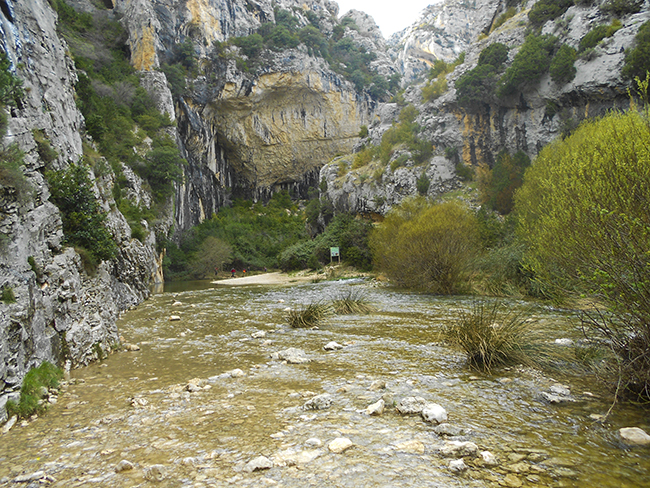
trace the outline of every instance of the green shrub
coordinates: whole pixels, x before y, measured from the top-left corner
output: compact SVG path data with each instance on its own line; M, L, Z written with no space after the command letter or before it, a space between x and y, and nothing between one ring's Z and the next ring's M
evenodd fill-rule
M647 352L650 348L650 261L648 253L650 209L643 189L650 187L650 135L647 115L631 110L626 113L611 113L601 119L585 122L568 138L551 144L542 150L535 162L526 172L524 184L516 195L516 210L519 217L519 234L527 246L525 264L541 283L564 294L571 290L586 294L611 312L610 316L589 321L591 334L612 345L617 359L614 365L623 373L619 383L630 392L647 398L650 374ZM647 353L637 355L641 349Z
M574 65L577 54L575 49L563 43L551 61L549 72L552 80L560 85L571 82L575 77L577 71Z
M501 68L508 58L509 51L509 47L502 43L496 42L491 44L482 50L479 56L478 65L488 65L493 66L497 70Z
M600 41L611 36L623 26L619 20L615 19L611 25L600 25L595 27L580 40L579 47L579 51L583 51L590 48L594 48Z
M49 141L42 130L33 129L32 133L37 146L37 151L40 157L44 162L48 164L54 161L58 156L57 151L52 148Z
M448 90L447 80L443 77L441 77L429 83L422 88L422 94L424 102L430 102L435 100L438 98Z
M39 367L31 369L24 377L20 392L20 399L18 403L12 402L7 402L7 411L10 416L16 415L22 418L28 418L35 414L42 414L47 408L47 402L43 401L44 397L48 395L50 389L57 389L59 386L59 382L63 375L62 371L52 364L46 361L42 363Z
M527 36L525 41L516 55L511 66L509 67L501 78L497 92L498 96L503 97L514 93L538 82L542 75L548 71L557 43L557 38L549 35L536 36L531 34Z
M507 46L501 43L493 43L484 49L479 56L479 60L476 67L460 76L456 81L457 101L460 106L470 111L479 111L484 104L490 102L495 92L497 79L497 75L508 57L509 49Z
M2 289L1 299L3 303L15 303L16 301L15 295L13 291L13 288L7 285L5 285Z
M498 155L493 168L482 172L479 182L479 189L482 201L490 208L497 211L502 214L508 214L512 210L514 203L513 197L515 192L521 185L523 181L523 176L526 169L530 164L530 158L520 150L513 157L506 151L501 151Z
M492 30L496 30L508 20L513 17L517 12L516 8L512 6L508 7L506 11L498 17L492 27Z
M5 52L0 52L0 106L16 106L24 96L24 91L22 87L22 81L11 72L11 63Z
M147 165L141 170L142 176L145 177L151 188L156 199L160 202L172 195L173 191L173 183L182 181L183 175L182 167L188 163L180 156L179 149L169 136L165 135L153 140L151 152L150 150L146 156Z
M425 290L436 293L450 294L460 292L466 284L464 274L468 267L471 258L478 249L478 228L475 216L465 208L453 202L430 206L422 198L406 201L391 210L381 225L373 230L370 242L374 261L377 268L385 272L389 279L399 286Z
M474 171L472 167L464 164L461 160L455 166L455 171L457 176L463 181L468 182L474 180Z
M421 175L417 180L416 182L416 186L417 190L420 195L426 195L428 192L430 185L430 180L425 171Z
M527 351L531 344L531 323L523 312L518 313L508 309L506 305L498 301L487 303L483 301L475 301L469 311L461 310L458 319L443 326L442 331L442 336L447 342L460 348L466 353L471 367L489 373L497 366L516 364L531 364L531 356Z
M600 7L601 11L621 17L625 15L639 12L642 8L645 0L606 0Z
M531 23L535 26L540 26L549 20L552 20L562 15L574 4L574 0L539 0L528 13L528 17Z
M52 200L59 208L63 224L63 230L66 242L72 245L81 247L89 251L93 258L101 261L113 259L117 254L117 247L104 223L106 216L101 210L94 193L88 170L85 166L72 164L67 170L46 173Z
M623 77L631 80L636 78L645 79L646 72L650 71L650 20L641 25L635 37L634 47L628 50L625 55L624 65L621 73Z
M366 138L369 134L368 128L366 125L362 125L359 132L358 137L362 139Z

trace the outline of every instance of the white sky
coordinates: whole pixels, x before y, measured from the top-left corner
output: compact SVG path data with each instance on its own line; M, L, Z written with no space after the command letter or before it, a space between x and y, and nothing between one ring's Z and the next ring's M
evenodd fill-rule
M431 4L437 3L442 0L336 0L339 5L339 14L342 15L352 9L363 11L372 16L380 28L384 38L388 39L392 34L409 26L415 22L422 10Z

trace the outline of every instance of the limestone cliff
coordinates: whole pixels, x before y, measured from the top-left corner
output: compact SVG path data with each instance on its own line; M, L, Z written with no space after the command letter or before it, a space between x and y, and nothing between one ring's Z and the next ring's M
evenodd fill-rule
M46 0L23 0L15 2L3 0L0 14L1 44L25 90L23 101L10 111L5 144L17 143L24 154L24 173L29 190L21 193L9 184L0 185L0 288L12 290L16 302L0 302L0 421L5 413L4 408L8 395L17 390L26 371L46 360L56 363L64 357L73 365L83 364L107 352L118 343L118 332L115 326L119 313L147 297L159 267L153 233L143 243L131 238L131 231L124 217L115 209L111 193L114 177L110 171L94 179L94 190L108 216L107 225L119 247L117 259L100 264L95 276L89 276L83 269L81 258L73 248L64 246L59 209L49 201L50 195L44 176L46 169L61 169L82 158L84 120L76 106L74 88L76 74L64 43L56 33L56 15ZM35 134L50 145L56 156L45 161L40 153Z

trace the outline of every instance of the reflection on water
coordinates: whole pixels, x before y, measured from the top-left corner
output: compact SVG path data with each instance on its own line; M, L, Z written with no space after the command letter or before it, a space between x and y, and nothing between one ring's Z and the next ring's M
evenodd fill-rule
M49 481L54 486L246 486L403 487L562 486L649 487L650 448L626 448L618 440L617 429L626 426L649 427L644 411L624 406L605 424L596 423L589 415L605 413L609 407L605 394L586 378L572 374L550 376L515 368L484 375L466 369L463 356L437 341L437 329L472 302L464 298L444 298L402 293L356 280L285 287L215 288L206 282L184 285L157 295L123 316L118 326L127 343L140 345L140 351L115 353L102 363L72 373L72 382L45 417L2 436L0 447L0 483L10 484L19 476ZM376 311L368 315L333 316L319 330L294 330L285 325L285 308L334 298L351 286L362 288ZM419 396L448 409L450 436L439 434L419 417L398 415L391 403L407 396ZM488 466L479 458L465 458L470 470L456 475L438 449L448 440L470 441L499 458L498 466ZM533 310L550 338L579 337L566 313L537 305ZM576 402L552 406L540 396L558 381L569 386ZM312 361L306 364L288 364L271 358L272 354L290 347L301 348ZM316 394L331 394L332 406L322 410L305 410L302 406ZM337 437L348 437L355 446L341 454L330 453L326 445ZM275 462L270 470L248 472L247 462L262 455ZM368 416L364 409L382 397L388 404L382 416ZM322 347L333 340L345 347L327 352ZM116 473L115 468L124 459L134 468ZM386 383L387 389L376 388L377 380ZM530 306L513 301L512 307ZM182 320L169 321L171 314Z

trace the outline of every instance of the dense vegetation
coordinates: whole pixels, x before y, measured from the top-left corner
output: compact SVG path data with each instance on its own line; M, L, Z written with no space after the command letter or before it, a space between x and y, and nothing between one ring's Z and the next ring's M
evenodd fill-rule
M306 47L310 55L321 57L327 61L332 70L342 75L353 83L357 91L367 90L374 99L384 100L389 93L395 93L399 86L400 75L395 74L387 78L373 71L370 63L376 59L376 54L367 51L362 45L358 45L349 37L345 37L345 29L359 30L351 18L347 17L334 27L333 32L328 35L321 29L317 15L308 15L309 25L302 26L299 18L292 15L290 11L275 7L275 23L269 22L262 24L255 33L248 36L232 38L229 42L239 47L247 59L237 60L238 67L244 71L254 70L261 62L265 49L278 51L283 49L294 48L301 44ZM222 53L226 46L218 46Z
M644 398L650 398L650 264L648 257L650 210L647 190L650 186L650 138L648 114L631 110L625 114L613 113L601 119L586 122L571 136L546 147L526 174L523 187L516 197L520 236L527 247L525 263L547 290L556 296L563 296L572 291L589 295L605 311L585 314L584 319L592 334L618 358L613 367L621 377L623 390Z
M45 361L39 367L31 369L24 377L20 391L20 397L18 402L9 400L6 405L8 416L16 415L20 418L28 418L35 414L42 414L47 408L48 404L45 398L49 396L50 390L59 388L59 382L63 377L63 373L60 369L49 362Z

